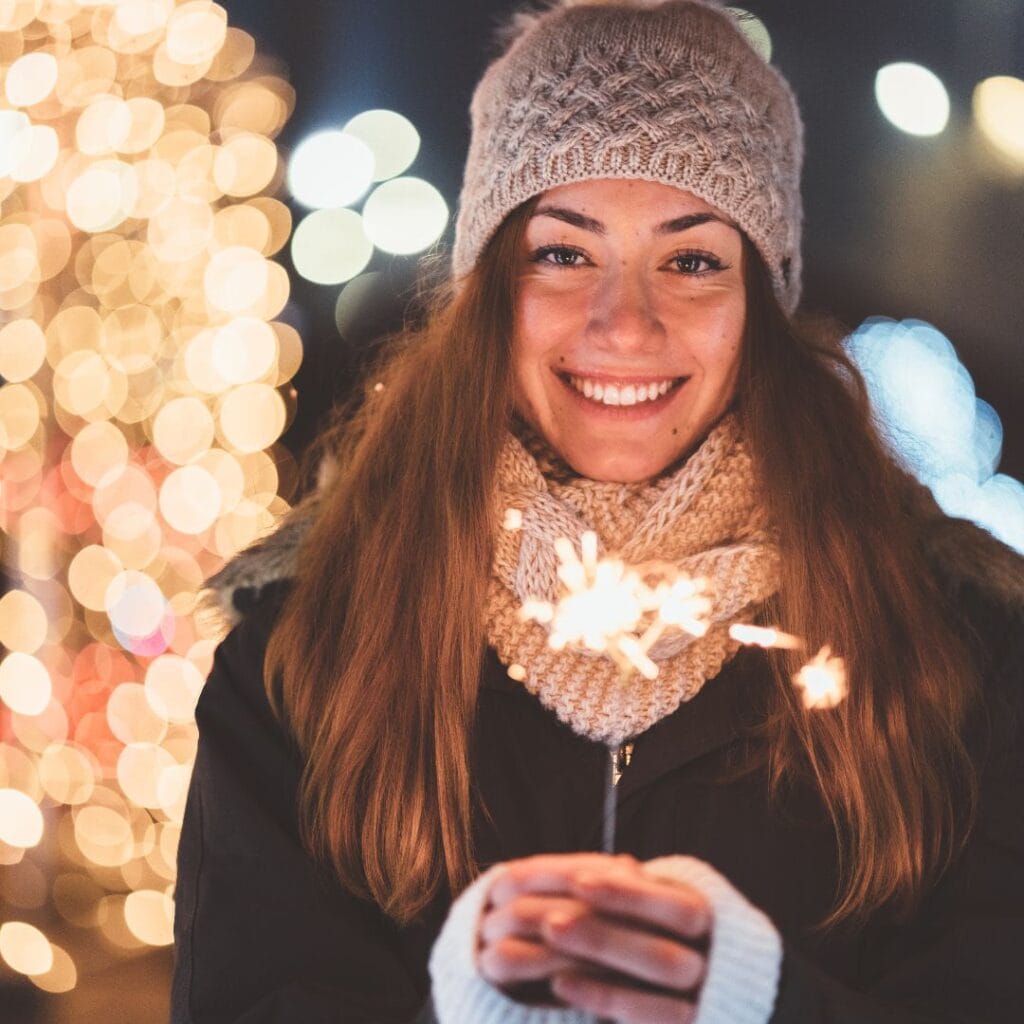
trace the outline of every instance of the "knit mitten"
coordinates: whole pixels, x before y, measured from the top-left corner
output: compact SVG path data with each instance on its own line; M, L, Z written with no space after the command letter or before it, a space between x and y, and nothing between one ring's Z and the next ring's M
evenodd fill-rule
M476 965L478 930L489 890L504 865L498 864L483 873L454 902L431 953L429 962L435 1016L439 1024L585 1024L592 1024L593 1018L585 1013L523 1005L511 999L481 976Z
M705 979L701 989L694 1024L767 1024L774 1010L783 954L781 938L767 916L750 904L722 875L706 863L693 857L677 855L646 862L643 869L661 879L687 884L699 890L712 906L714 921ZM483 874L455 900L430 956L433 1001L438 1024L566 1024L592 1024L593 1016L577 1011L527 1006L514 1001L482 978L476 967L477 934L488 892L502 866L498 864Z
M645 862L643 869L656 877L689 885L701 892L711 905L714 921L705 977L700 993L694 1024L767 1024L773 1012L780 978L783 950L781 937L768 917L750 903L726 878L704 861L689 856L672 855Z

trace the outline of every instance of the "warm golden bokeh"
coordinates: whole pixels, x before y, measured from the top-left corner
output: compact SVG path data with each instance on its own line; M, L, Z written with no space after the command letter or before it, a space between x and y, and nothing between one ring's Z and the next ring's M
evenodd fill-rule
M86 965L172 942L175 859L197 738L194 713L221 627L196 613L201 582L288 509L280 488L294 479L294 465L276 447L294 403L291 381L303 358L296 330L276 320L289 299L288 275L273 259L291 238L292 214L274 195L284 174L275 139L292 111L294 92L257 53L252 36L228 25L225 7L207 0L0 0L0 537L9 584L0 598L0 934L0 959L49 994L72 991ZM50 931L62 921L72 928L66 950Z

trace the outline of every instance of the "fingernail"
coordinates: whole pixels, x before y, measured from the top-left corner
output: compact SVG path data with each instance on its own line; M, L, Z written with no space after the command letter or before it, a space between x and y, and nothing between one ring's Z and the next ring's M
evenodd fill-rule
M547 915L545 919L545 923L549 929L559 932L563 931L569 928L576 918L576 915L563 911L554 911Z

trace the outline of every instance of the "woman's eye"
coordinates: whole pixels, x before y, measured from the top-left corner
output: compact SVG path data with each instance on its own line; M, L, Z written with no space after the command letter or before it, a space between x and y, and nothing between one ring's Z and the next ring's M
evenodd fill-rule
M699 275L723 269L723 265L720 260L708 253L692 252L686 252L675 255L672 261L680 272L685 275Z
M582 261L585 257L583 251L572 247L560 246L545 246L540 248L533 253L531 258L532 262L543 263L561 267L574 268L580 266Z

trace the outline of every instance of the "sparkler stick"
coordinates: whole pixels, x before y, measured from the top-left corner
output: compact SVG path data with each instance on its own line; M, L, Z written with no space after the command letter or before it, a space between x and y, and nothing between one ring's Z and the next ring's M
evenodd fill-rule
M573 645L608 655L620 669L619 683L625 686L634 671L651 680L658 677L658 665L649 655L658 640L672 628L699 638L709 630L712 604L706 580L690 577L670 563L652 562L630 568L615 558L599 558L597 534L589 530L580 537L580 554L570 539L562 537L554 543L559 562L557 574L564 591L557 603L535 598L525 600L519 614L524 621L532 620L549 627L549 645L557 651ZM809 710L835 707L847 694L845 663L826 646L793 677ZM805 640L776 628L734 623L729 628L729 636L742 644L768 649L805 650ZM610 744L603 812L603 851L614 853L617 781L617 748ZM512 508L505 513L504 528L514 530L522 527L522 513ZM526 677L522 666L513 666L515 678Z

